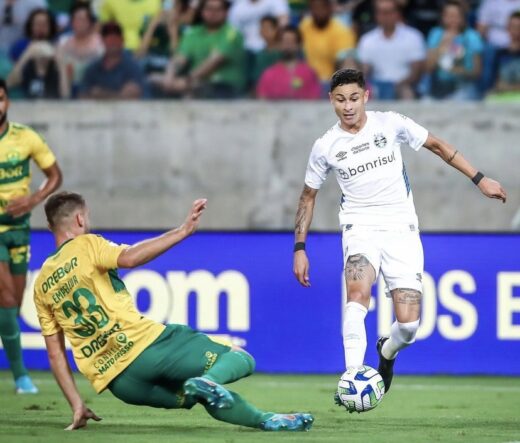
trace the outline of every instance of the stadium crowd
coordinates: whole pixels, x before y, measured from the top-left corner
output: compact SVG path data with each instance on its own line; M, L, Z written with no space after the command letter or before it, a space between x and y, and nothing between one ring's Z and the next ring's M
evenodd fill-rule
M0 78L7 79L11 97L35 99L66 99L207 98L318 99L327 97L328 82L334 70L344 67L359 67L367 75L372 96L378 100L411 99L492 100L509 101L520 100L520 0L230 0L0 0Z

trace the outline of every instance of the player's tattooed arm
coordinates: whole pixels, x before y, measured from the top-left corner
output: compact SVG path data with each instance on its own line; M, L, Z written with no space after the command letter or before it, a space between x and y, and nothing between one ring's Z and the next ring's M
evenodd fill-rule
M312 220L315 201L318 190L311 188L306 185L305 184L303 190L300 196L298 207L295 220L295 242L304 242L306 238Z
M306 185L305 184L299 200L298 208L295 220L295 242L305 242L312 219L315 200L318 190L311 188ZM303 287L310 287L309 270L309 261L305 252L305 249L299 249L294 254L293 272L296 278Z
M465 159L463 155L451 145L430 133L424 145L426 148L440 157L451 166L458 170L471 179L475 177L478 171L475 167L471 165L469 161ZM488 177L484 177L478 183L478 187L483 194L490 198L502 200L505 204L507 195L500 183Z

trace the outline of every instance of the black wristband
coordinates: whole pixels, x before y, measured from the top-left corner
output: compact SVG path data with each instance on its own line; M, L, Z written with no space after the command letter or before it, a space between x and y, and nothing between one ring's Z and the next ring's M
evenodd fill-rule
M305 242L296 242L294 246L294 252L300 251L301 250L305 250L306 244L305 246Z
M484 173L483 175L480 171L471 179L474 184L477 186L484 177Z

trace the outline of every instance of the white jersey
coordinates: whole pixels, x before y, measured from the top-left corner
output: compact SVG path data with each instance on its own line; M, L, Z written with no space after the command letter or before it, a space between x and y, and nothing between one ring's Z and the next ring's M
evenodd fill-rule
M339 122L314 143L308 164L304 184L314 189L319 189L326 179L329 172L333 169L342 192L339 216L341 225L353 224L386 227L397 225L418 225L412 194L401 153L401 144L407 144L416 151L422 147L428 136L428 131L410 119L395 112L376 112L368 111L366 125L355 135L341 129Z

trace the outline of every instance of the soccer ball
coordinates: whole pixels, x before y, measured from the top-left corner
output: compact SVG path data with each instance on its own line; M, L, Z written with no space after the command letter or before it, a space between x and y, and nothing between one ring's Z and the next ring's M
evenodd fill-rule
M374 369L366 365L359 368L347 370L341 377L338 384L338 393L340 401L350 413L355 412L365 412L375 408L382 400L385 392L384 383L380 374Z

